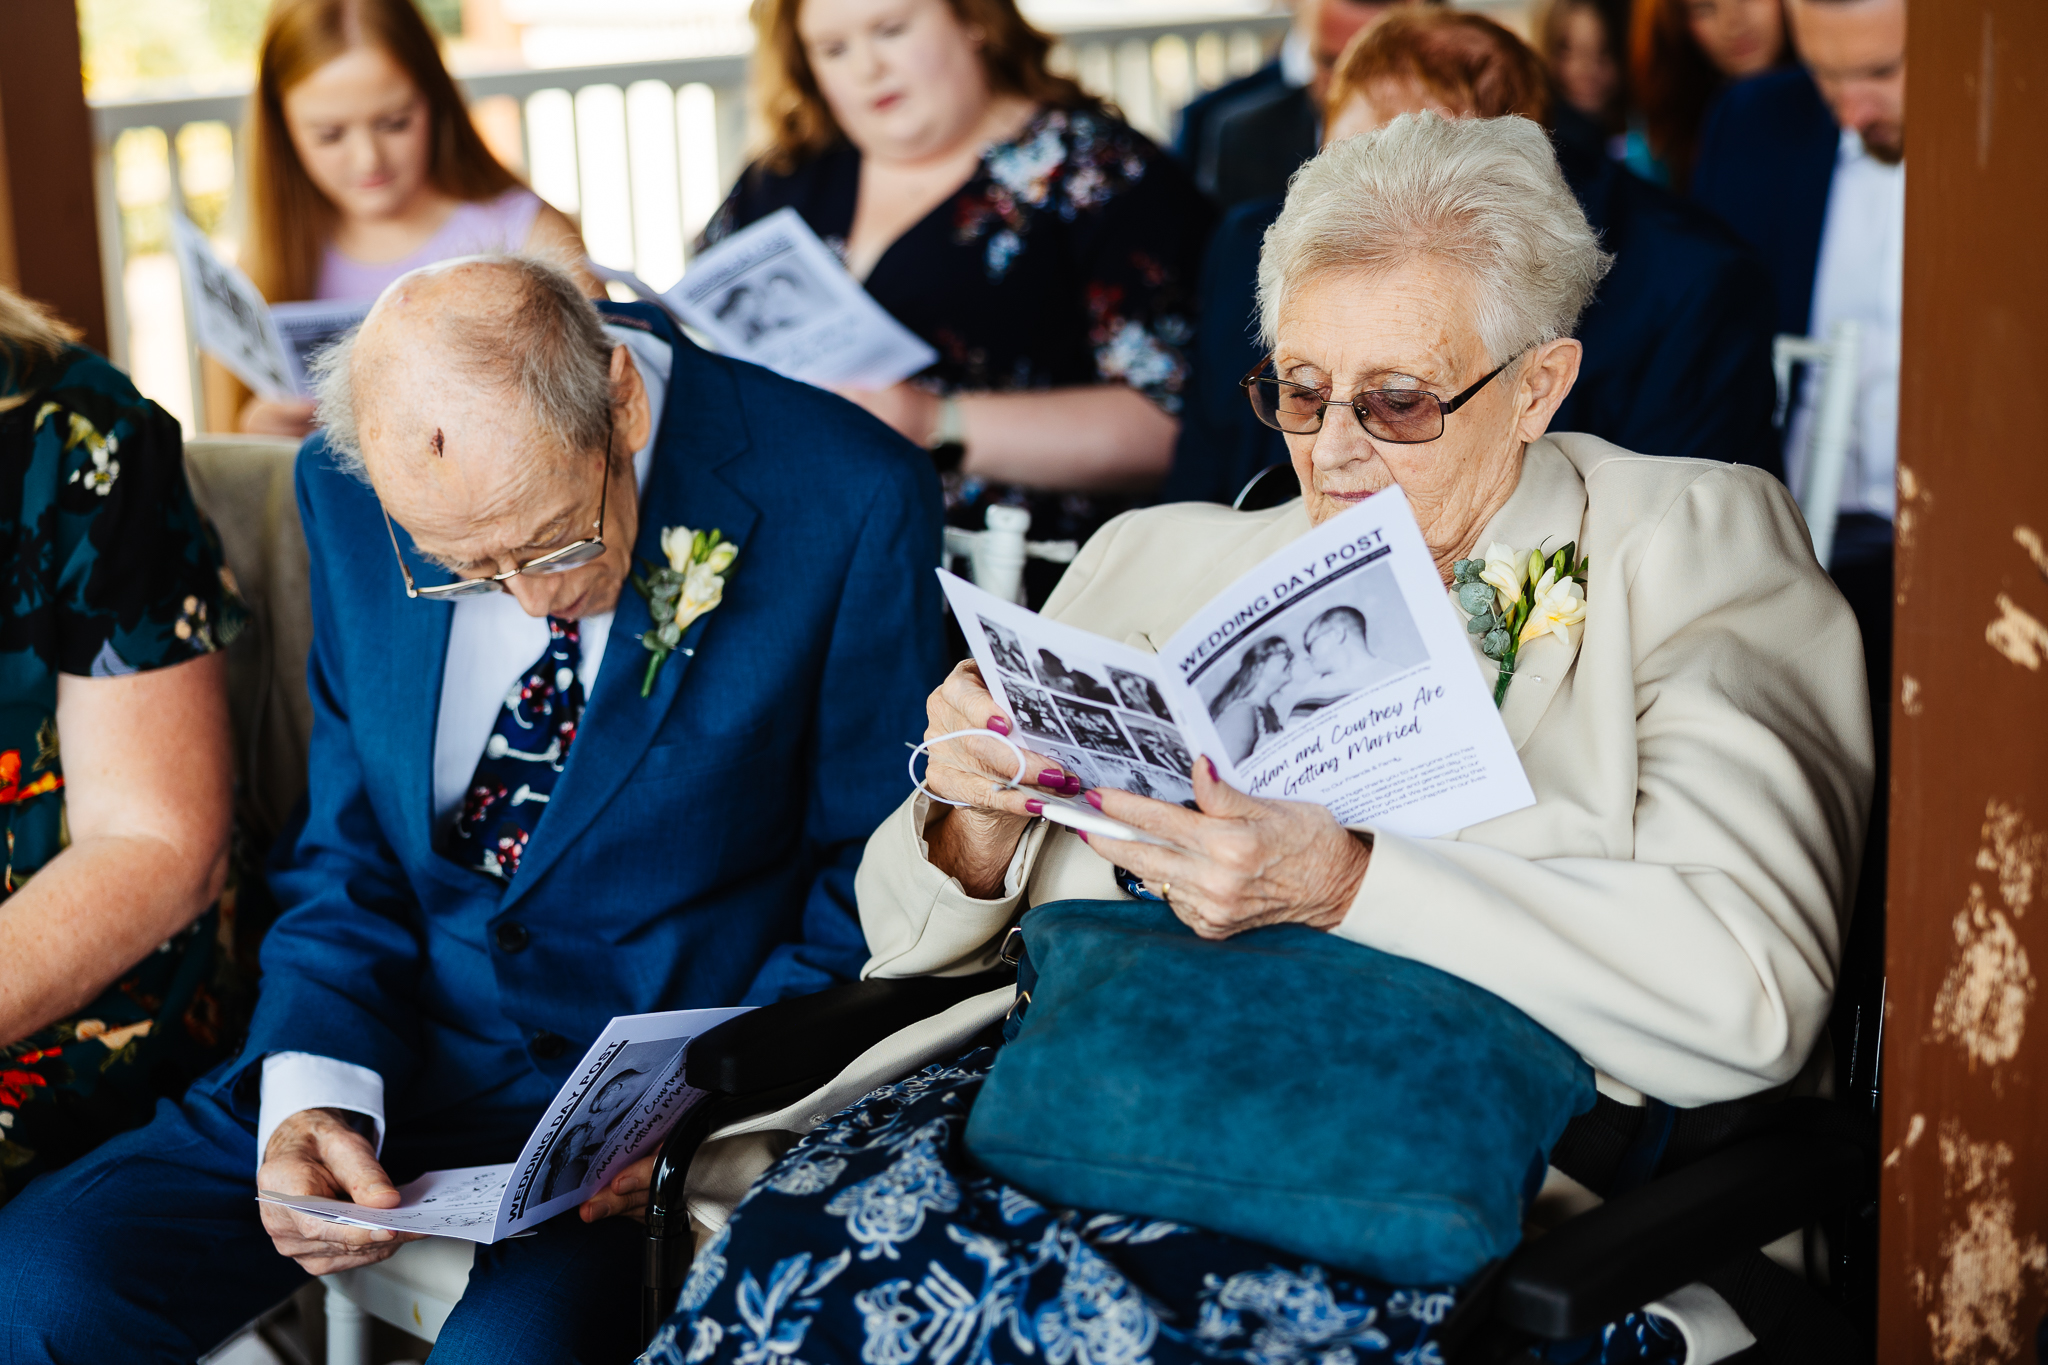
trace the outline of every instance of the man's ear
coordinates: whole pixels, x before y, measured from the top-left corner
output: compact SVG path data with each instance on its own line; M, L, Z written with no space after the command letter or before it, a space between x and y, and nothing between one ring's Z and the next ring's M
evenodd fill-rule
M1521 413L1517 426L1517 437L1524 442L1534 441L1547 432L1550 420L1573 386L1579 373L1583 352L1582 344L1574 338L1564 338L1533 347L1524 365L1519 385Z
M651 437L651 407L645 384L627 345L617 344L611 354L609 377L613 401L616 443L628 458Z

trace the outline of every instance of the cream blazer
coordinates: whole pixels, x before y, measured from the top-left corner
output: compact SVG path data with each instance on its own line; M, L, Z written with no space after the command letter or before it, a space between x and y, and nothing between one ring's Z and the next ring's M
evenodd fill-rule
M1529 445L1515 492L1478 538L1526 549L1575 541L1589 558L1586 618L1568 646L1549 635L1525 645L1501 714L1537 797L1533 807L1428 840L1375 831L1369 870L1337 934L1459 975L1512 1002L1570 1044L1595 1068L1607 1093L1691 1106L1756 1094L1793 1080L1814 1053L1828 1014L1872 789L1873 749L1860 638L1850 610L1818 564L1796 504L1778 481L1745 466L1632 454L1588 435L1556 434ZM1001 897L978 900L928 862L922 834L930 803L913 795L872 836L857 878L858 905L872 956L866 975L956 974L993 966L1003 933L1029 905L1067 898L1120 899L1110 865L1066 829L1035 821L1019 848ZM1300 500L1258 514L1195 503L1142 510L1117 518L1088 542L1047 605L1045 615L1149 651L1235 578L1310 528ZM1497 668L1472 643L1472 661L1491 687Z

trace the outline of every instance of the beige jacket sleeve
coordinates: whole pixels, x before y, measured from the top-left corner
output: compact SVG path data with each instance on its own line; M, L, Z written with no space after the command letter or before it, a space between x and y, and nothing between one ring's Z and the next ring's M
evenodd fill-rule
M881 824L870 840L856 877L856 898L871 957L862 972L863 978L966 974L994 967L1006 928L1021 914L1030 870L1044 842L1047 828L1043 820L1030 823L1006 873L1003 896L991 899L972 897L957 878L943 873L930 862L924 832L935 803L916 792Z
M1625 599L1633 641L1605 699L1562 698L1573 710L1618 717L1616 731L1569 726L1524 760L1531 775L1634 764L1633 821L1622 810L1618 837L1559 836L1564 820L1512 815L1443 840L1379 834L1358 899L1337 933L1460 975L1513 1002L1618 1080L1682 1107L1741 1097L1790 1080L1806 1061L1825 1023L1843 934L1836 907L1848 905L1872 780L1868 711L1853 618L1813 560L1789 497L1730 496L1720 474L1693 481L1648 537L1637 563L1595 564L1589 611ZM1573 687L1599 689L1598 662L1581 657ZM1625 752L1633 714L1634 755Z

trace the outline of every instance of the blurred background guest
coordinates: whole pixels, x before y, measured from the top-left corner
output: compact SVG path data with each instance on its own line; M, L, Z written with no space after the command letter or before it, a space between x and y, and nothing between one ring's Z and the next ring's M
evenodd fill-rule
M1587 140L1613 148L1612 139L1626 136L1628 98L1624 49L1626 33L1621 14L1594 0L1542 0L1529 17L1532 42L1552 72L1556 97L1552 112L1560 132L1569 120L1581 125Z
M936 454L953 524L979 528L989 504L1029 508L1034 539L1083 539L1167 472L1179 426L1196 274L1211 214L1183 170L1107 108L1045 65L1051 42L1022 19L1013 0L764 0L752 76L771 145L743 174L705 234L708 244L785 207L793 207L885 309L938 350L939 361L909 383L845 395ZM1034 607L1049 593L1061 567L1032 560L1025 588Z
M224 883L229 842L232 762L221 649L241 619L216 548L187 490L177 423L31 303L0 287L0 543L6 544L9 597L0 630L0 1090L0 1205L29 1181L149 1118L158 1097L173 1096L225 1054L227 1028L208 986L214 959L214 902Z
M1755 254L1711 215L1640 179L1579 138L1552 137L1561 170L1615 264L1577 325L1584 352L1577 380L1551 419L1552 430L1587 432L1637 452L1741 462L1780 472L1770 357L1772 320L1768 278ZM1356 39L1334 69L1327 129L1332 141L1382 127L1400 113L1430 110L1447 116L1494 117L1517 115L1551 126L1549 80L1538 55L1511 32L1481 15L1412 5L1392 12ZM1194 376L1174 469L1159 499L1230 501L1255 473L1286 458L1284 440L1257 421L1239 382L1263 355L1255 337L1255 284L1260 242L1282 206L1278 198L1241 204L1226 215L1208 252L1201 279L1203 328L1194 349Z
M1282 196L1295 169L1315 155L1322 140L1322 116L1331 68L1354 37L1393 6L1390 0L1295 0L1295 21L1274 59L1258 70L1191 101L1181 113L1173 152L1207 195L1225 210L1239 202Z
M239 263L271 303L306 300L373 301L400 274L438 260L496 250L523 250L548 256L579 272L586 252L574 223L537 197L485 147L440 56L433 34L411 0L276 0L264 26L257 81L244 131L248 167L245 241ZM208 361L208 412L234 412L239 430L302 437L311 430L313 401L257 399ZM594 278L581 276L587 290L602 292Z
M1863 634L1880 754L1887 733L1893 597L1892 557L1904 237L1904 134L1906 6L1904 0L1790 0L1792 30L1804 65L1730 88L1702 135L1693 196L1725 219L1765 257L1776 287L1777 331L1828 337L1837 322L1855 321L1861 330L1859 387L1830 570L1857 615ZM1794 488L1800 487L1802 450L1812 429L1817 385L1808 382L1787 424L1787 465Z
M1630 166L1683 192L1689 183L1708 106L1725 87L1793 60L1780 0L1637 0L1629 45L1633 102L1641 112L1647 147L1635 149Z

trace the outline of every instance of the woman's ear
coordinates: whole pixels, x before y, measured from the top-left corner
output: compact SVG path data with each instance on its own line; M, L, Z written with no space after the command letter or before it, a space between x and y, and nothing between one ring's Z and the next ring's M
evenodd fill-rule
M1535 441L1548 430L1550 420L1573 386L1579 373L1583 351L1582 344L1574 338L1564 338L1539 345L1532 349L1524 366L1520 384L1521 410L1517 425L1517 437L1524 442Z

